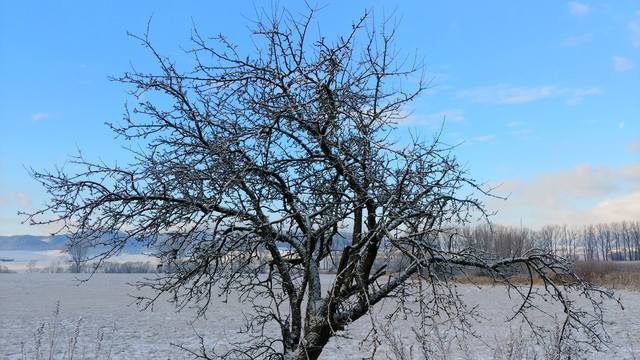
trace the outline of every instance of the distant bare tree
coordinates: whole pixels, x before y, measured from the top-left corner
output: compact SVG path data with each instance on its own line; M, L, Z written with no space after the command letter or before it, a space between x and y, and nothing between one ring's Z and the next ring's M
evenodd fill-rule
M32 273L36 272L37 268L37 261L33 260L31 260L27 263L26 268L28 273Z
M565 261L542 249L509 249L518 255L497 259L471 247L442 246L438 240L443 234L450 239L457 239L459 226L486 214L479 198L489 193L466 174L445 143L413 137L407 142L393 143L395 124L406 116L404 107L424 91L428 84L421 79L420 64L399 56L393 44L395 28L371 26L367 14L334 40L312 35L313 9L306 16L296 17L283 10L256 22L252 39L257 49L246 54L221 35L213 41L193 32L195 68L183 71L153 47L147 35L136 37L159 64L159 72L130 71L115 80L130 85L138 105L126 112L123 125L111 125L116 134L135 144L135 162L129 166L98 164L77 156L69 169L32 173L51 195L49 205L29 217L34 224L59 222L75 241L81 239L104 250L93 257L100 261L120 252L126 243L141 241L158 252L158 257L173 259L174 270L139 284L155 290L153 297L139 299L149 306L163 293L178 293L180 306L198 304L203 315L216 293L239 293L242 300L253 305L247 327L252 337L227 350L192 352L199 357L317 359L330 339L367 314L384 299L392 299L401 315L413 306L415 317L450 316L466 328L470 312L457 293L449 274L469 268L481 270L509 288L522 302L513 315L525 318L535 331L539 330L526 314L536 308L537 297L557 302L566 316L561 339L590 340L593 346L604 340L601 298L613 295L584 282L571 273ZM327 285L321 281L319 263L332 254L332 244L345 233L352 234L338 259L337 274ZM519 287L507 275L513 267L528 269L531 283L538 277L545 287ZM399 254L405 259L394 272L387 271L382 253ZM586 298L587 311L573 301L575 296ZM586 338L577 337L575 329L588 333Z
M85 263L87 259L87 255L89 246L87 242L82 239L72 239L67 246L67 251L71 258L70 261L71 262L70 271L73 273L81 273L83 269Z

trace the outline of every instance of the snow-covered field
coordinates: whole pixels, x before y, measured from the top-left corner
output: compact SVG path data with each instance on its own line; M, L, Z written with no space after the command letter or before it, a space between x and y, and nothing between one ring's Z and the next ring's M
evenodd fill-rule
M208 344L220 347L239 338L238 331L243 323L243 312L250 309L232 297L226 304L221 301L211 306L206 318L191 323L195 313L189 309L176 314L172 305L162 301L151 311L139 311L127 294L134 294L138 291L126 284L145 276L128 274L96 274L89 282L78 285L73 274L0 274L0 360L21 358L21 349L24 344L27 353L33 348L37 338L35 334L42 323L55 323L53 312L59 300L60 306L59 325L55 337L56 348L61 359L76 328L80 331L76 358L96 358L96 351L100 358L123 359L184 359L190 356L171 345L175 343L196 347L198 343L196 332L204 335ZM457 349L457 342L443 331L438 344L448 346L453 358L491 359L493 352L492 348L504 341L511 331L517 333L521 323L505 324L505 319L514 305L505 295L501 288L488 287L480 289L470 286L460 286L459 291L470 305L478 305L480 312L486 319L476 326L477 333L482 336L482 340L466 339L468 350ZM610 333L615 342L605 354L591 354L591 358L631 359L640 357L640 293L620 291L625 310L609 305ZM372 344L359 345L369 330L370 319L366 318L354 323L344 337L331 341L323 354L323 358L361 358L371 354ZM405 347L415 343L410 320L396 322L391 333L398 343ZM375 357L383 359L390 356L389 344L381 344ZM45 326L42 337L43 348L48 349L51 335L50 326Z

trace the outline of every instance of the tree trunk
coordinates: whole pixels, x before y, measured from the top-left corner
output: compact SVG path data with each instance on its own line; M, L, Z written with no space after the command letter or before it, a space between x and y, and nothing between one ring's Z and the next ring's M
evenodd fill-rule
M325 321L319 319L322 323L315 326L305 334L304 339L296 351L284 355L284 359L289 360L317 360L331 337L331 330Z

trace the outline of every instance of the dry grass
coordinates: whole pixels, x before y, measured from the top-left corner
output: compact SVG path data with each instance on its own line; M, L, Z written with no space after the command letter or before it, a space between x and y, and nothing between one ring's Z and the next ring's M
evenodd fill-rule
M640 291L640 262L590 262L580 261L576 263L575 271L578 276L585 280L598 285L614 289L623 289ZM464 284L489 285L495 284L495 281L490 276L481 274L469 274L455 277L456 282ZM528 284L530 280L527 275L519 274L514 274L508 278L513 284ZM534 276L534 284L543 284L538 276Z
M487 275L464 275L455 277L455 281L461 284L484 285L493 285L498 283L491 277ZM516 284L529 284L530 281L528 277L523 275L513 275L508 278L511 283ZM537 277L534 277L534 284L542 284L541 280Z
M113 335L115 328L111 329L107 327L103 327L98 330L94 344L83 344L79 343L82 326L82 318L78 319L72 327L72 329L66 329L62 324L60 318L60 302L57 302L53 314L53 318L49 321L45 321L35 330L32 341L26 339L21 342L20 360L26 360L30 359L39 360L83 360L87 359L100 360L111 360L111 349L114 339ZM110 337L110 341L106 340Z
M590 282L615 289L623 289L640 290L640 262L589 262L581 261L576 263L576 273L584 279Z
M484 359L471 351L468 343L469 335L462 335L450 327L436 325L421 331L412 328L417 341L413 343L406 337L401 336L401 331L391 326L383 327L381 333L383 342L388 345L385 355L388 359L401 360L429 359L436 360L463 359ZM584 359L593 350L583 345L569 340L561 341L561 324L557 322L540 337L533 336L529 331L522 327L512 328L505 337L496 337L492 343L485 343L492 351L491 359L498 360L561 360ZM627 343L629 353L625 355L625 359L636 360L635 344ZM455 354L452 350L459 350Z

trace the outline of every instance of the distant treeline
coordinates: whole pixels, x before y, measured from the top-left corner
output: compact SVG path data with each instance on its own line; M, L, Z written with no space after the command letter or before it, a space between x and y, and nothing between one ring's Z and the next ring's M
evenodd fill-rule
M102 262L97 269L93 269L95 264L90 263L82 264L82 266L76 268L70 263L59 261L54 261L49 263L44 268L37 268L37 264L35 262L27 266L27 272L57 273L78 272L82 272L86 273L94 271L94 270L99 273L152 273L157 272L157 264L150 262L135 262L131 261L125 262Z
M485 225L470 227L465 227L459 230L460 234L456 237L440 236L438 240L441 247L473 248L502 257L510 257L522 255L527 249L537 248L549 250L558 255L570 258L591 261L640 261L640 222L636 221L621 222L580 226L556 225L547 225L538 230L519 227L496 225L491 226Z

